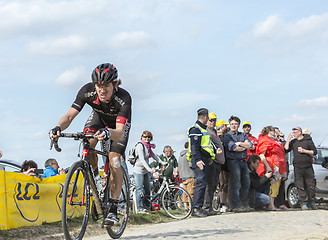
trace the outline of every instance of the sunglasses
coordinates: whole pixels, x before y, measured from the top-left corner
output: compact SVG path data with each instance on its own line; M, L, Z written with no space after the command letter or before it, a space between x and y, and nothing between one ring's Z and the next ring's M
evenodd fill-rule
M151 136L143 136L143 138L151 138Z
M209 119L210 122L215 122L217 120L215 119Z

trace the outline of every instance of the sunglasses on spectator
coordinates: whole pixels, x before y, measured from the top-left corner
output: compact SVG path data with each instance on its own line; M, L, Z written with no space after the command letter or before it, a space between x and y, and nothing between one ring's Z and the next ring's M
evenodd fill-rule
M209 119L210 122L215 122L217 120L215 119Z
M151 136L143 136L143 138L151 138Z

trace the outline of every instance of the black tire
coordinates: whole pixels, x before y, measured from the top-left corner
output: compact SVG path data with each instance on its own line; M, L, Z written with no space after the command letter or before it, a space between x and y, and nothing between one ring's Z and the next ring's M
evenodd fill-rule
M126 227L128 220L130 205L130 195L128 177L123 167L121 167L123 174L123 181L121 194L118 206L118 213L119 223L113 226L107 227L106 228L109 235L111 237L115 239L120 238L123 233ZM106 217L107 215L112 203L111 198L110 189L109 184L105 192L105 206L108 206L107 207L106 211L105 209Z
M171 217L175 219L184 219L188 217L191 213L192 209L192 200L188 192L184 189L180 187L176 186L172 187L169 187L169 191L165 188L162 193L160 198L161 200L161 205L165 212ZM185 194L187 197L187 202L183 202L183 198L181 197Z
M288 204L291 208L295 208L299 207L299 199L297 187L295 185L291 185L288 189L287 194L287 198Z
M82 239L84 235L87 225L89 217L90 207L90 189L89 182L85 165L83 161L78 161L73 164L70 169L66 177L62 197L62 209L61 213L62 221L62 225L65 237L65 238L69 240L74 239Z

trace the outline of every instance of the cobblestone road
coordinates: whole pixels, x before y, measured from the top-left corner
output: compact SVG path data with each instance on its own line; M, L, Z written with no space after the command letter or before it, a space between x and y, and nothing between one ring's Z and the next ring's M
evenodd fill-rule
M228 213L200 219L198 218L190 218L180 221L175 221L167 223L150 225L146 225L139 227L128 227L124 233L121 239L212 239L235 239L252 240L257 239L284 240L288 239L293 240L298 240L323 239L328 240L328 210L318 210L316 211L290 211L268 212L263 212L241 213L237 214L233 213ZM102 235L85 239L92 240L98 240L110 239L109 235Z

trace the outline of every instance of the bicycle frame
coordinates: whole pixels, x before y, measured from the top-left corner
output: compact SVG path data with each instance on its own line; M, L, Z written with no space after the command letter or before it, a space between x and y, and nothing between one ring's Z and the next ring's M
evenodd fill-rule
M95 136L82 133L62 133L61 132L60 137L70 138L74 138L74 140L77 140L82 139L82 143L83 147L81 159L84 163L86 165L86 169L88 169L88 176L89 182L91 189L95 194L93 195L95 204L96 206L97 213L103 215L103 211L102 204L95 182L93 173L89 160L89 154L90 152L94 152L99 155L105 156L108 161L108 150L106 149L106 145L103 141L101 144L102 151L90 147L90 143L88 139L93 138L95 138ZM62 150L58 147L58 143L52 141L51 144L50 148L51 150L53 145L58 152ZM108 174L106 181L105 192L108 187L110 174ZM84 203L84 198L83 198L81 203L79 204L83 205ZM83 196L85 193L86 189L83 190ZM73 196L72 195L69 201L71 202L71 200ZM74 185L76 185L76 182L74 182Z
M172 186L176 186L173 184L169 184L168 180L167 180L165 176L163 179L163 181L159 189L155 195L154 196L150 196L150 200L149 200L151 204L154 200L155 200L160 196L164 189L165 188L166 188L168 192L170 190L169 187Z

